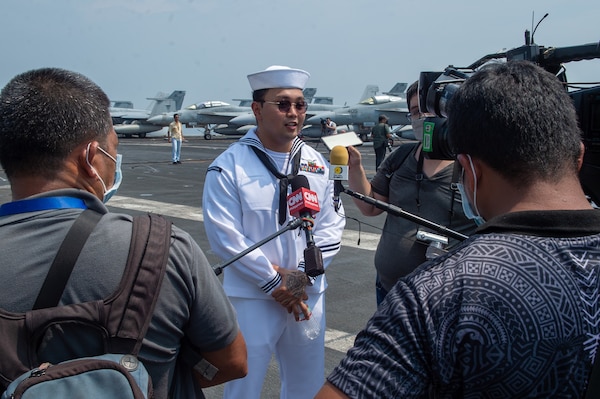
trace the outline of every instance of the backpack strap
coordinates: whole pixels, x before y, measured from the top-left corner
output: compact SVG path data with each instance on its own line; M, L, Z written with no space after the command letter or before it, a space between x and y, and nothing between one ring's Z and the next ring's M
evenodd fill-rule
M385 176L389 179L395 171L399 169L399 168L413 151L421 143L416 142L414 143L405 143L401 145L389 155L390 161L390 170L392 172Z
M40 291L34 304L33 309L38 309L54 307L58 305L78 257L89 236L103 215L103 214L86 208L77 218L70 228L57 253L43 283Z
M108 330L117 332L111 339L111 351L117 353L126 353L137 355L140 349L150 323L157 300L166 268L169 252L171 236L171 222L160 215L149 213L134 217L130 248L126 267L116 296L108 300L106 304L109 308L107 323Z

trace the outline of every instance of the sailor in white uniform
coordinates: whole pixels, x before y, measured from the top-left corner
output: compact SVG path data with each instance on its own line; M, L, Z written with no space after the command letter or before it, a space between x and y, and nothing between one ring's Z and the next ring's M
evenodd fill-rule
M247 76L254 94L252 108L258 125L215 159L207 171L203 195L204 224L212 250L224 260L230 259L249 247L282 229L294 218L289 215L285 200L291 192L289 181L297 174L306 176L310 189L318 195L320 211L314 216L313 241L321 251L325 270L339 250L345 221L343 206L336 212L333 205L333 181L329 181L329 164L323 156L297 137L303 125L307 105L302 92L309 75L306 71L278 66ZM324 274L310 278L312 285L304 286L304 251L307 246L306 233L293 229L285 232L224 269L224 288L235 308L248 351L248 375L244 378L226 383L223 398L259 398L267 369L273 353L279 363L282 398L312 398L324 383L324 335L325 331L324 294L327 284Z

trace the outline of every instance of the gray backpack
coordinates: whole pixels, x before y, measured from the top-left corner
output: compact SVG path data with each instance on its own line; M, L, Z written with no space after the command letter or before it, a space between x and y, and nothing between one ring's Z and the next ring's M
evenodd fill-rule
M73 225L60 248L32 310L25 313L11 313L0 309L0 383L4 398L152 398L152 382L145 368L137 357L152 316L166 267L170 245L171 223L160 215L148 214L134 217L133 230L127 263L118 289L107 298L89 302L61 306L57 305L81 248L102 215L86 209ZM73 348L85 348L85 353L76 353Z

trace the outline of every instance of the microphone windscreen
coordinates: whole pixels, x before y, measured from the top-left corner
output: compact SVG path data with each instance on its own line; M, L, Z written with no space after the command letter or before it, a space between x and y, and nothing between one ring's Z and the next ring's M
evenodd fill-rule
M299 189L302 188L310 189L310 185L306 176L304 175L298 175L291 179L291 182L292 192L294 192Z
M349 157L346 147L338 145L333 147L330 154L330 164L333 165L348 165L348 161Z

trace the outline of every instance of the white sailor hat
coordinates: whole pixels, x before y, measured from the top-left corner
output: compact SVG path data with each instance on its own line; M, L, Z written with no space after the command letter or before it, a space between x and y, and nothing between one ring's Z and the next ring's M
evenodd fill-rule
M303 90L310 74L304 70L291 68L286 66L273 65L264 70L247 76L251 87L253 91L272 88L297 88Z

